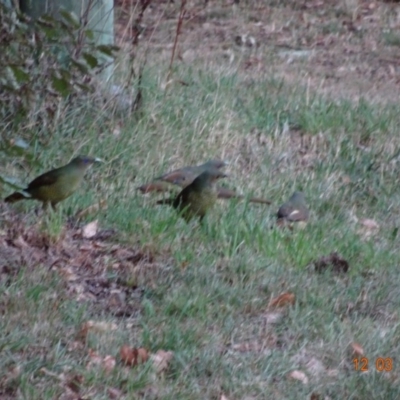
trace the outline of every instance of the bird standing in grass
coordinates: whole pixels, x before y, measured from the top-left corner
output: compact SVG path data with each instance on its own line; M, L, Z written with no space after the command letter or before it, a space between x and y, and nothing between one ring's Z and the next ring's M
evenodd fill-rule
M26 189L20 192L15 192L3 200L9 204L24 199L34 199L42 202L45 209L51 203L52 209L56 209L56 204L72 195L78 188L84 176L86 170L95 162L102 162L97 158L93 158L86 156L78 156L72 160L69 164L42 174L31 182Z
M152 192L164 192L173 191L174 188L171 184L184 188L192 183L196 177L200 175L203 172L209 169L216 169L220 170L229 164L227 162L215 159L217 160L210 160L203 164L196 166L187 166L162 175L151 182L137 188L144 194ZM232 190L225 188L216 188L218 199L243 199L247 197L239 194ZM253 203L266 204L271 204L271 201L260 198L250 197L248 201Z
M171 186L167 183L177 185L183 188L187 186L193 182L193 180L203 172L210 169L215 169L219 170L223 168L229 164L225 161L214 159L216 160L210 160L201 165L193 166L188 166L178 169L172 171L155 178L155 180L150 183L142 185L137 189L144 193L148 193L153 191L162 192L168 191Z
M309 210L306 205L305 201L305 197L303 193L296 191L289 199L289 200L282 205L279 209L277 215L278 220L278 224L283 225L281 224L296 222L306 222L309 217Z
M176 198L164 199L157 202L157 204L165 204L172 205L188 223L193 217L199 217L201 223L208 210L214 206L218 196L215 187L215 182L221 178L226 177L226 175L218 169L213 168L204 171L187 186L180 192Z

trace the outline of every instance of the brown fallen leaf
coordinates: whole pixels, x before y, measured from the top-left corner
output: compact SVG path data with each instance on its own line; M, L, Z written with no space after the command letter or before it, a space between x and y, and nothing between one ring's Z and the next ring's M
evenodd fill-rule
M131 348L131 347L127 345L123 345L120 350L120 356L121 360L125 365L132 366L136 365L137 361L137 349Z
M295 297L294 293L286 292L272 299L269 303L268 307L271 308L275 308L284 307L290 305L294 305L295 301Z
M351 344L352 354L356 356L364 356L364 351L362 347L359 343L354 342L352 343Z
M107 373L110 373L114 368L116 364L116 361L114 357L110 355L103 357L93 350L89 348L89 357L90 359L87 365L87 369L91 369L95 367L100 367L104 369Z
M167 369L169 364L173 357L173 352L169 351L159 350L156 353L151 356L151 360L155 369L157 373L160 373Z
M69 343L67 348L69 352L74 352L83 350L85 345L79 340L75 340Z
M144 348L139 348L138 351L138 363L144 363L148 360L149 356L149 355L148 351Z
M96 352L92 349L89 349L89 356L90 360L88 364L87 363L87 368L91 367L95 365L100 365L102 362L103 358Z
M20 249L22 249L30 247L30 246L24 239L21 235L17 237L18 238L14 240L13 243L14 246Z
M116 358L110 355L108 355L104 357L102 364L103 368L107 371L105 372L110 372L114 369L116 364Z
M346 273L349 268L349 263L342 257L336 252L332 252L330 255L322 257L314 262L315 272L321 273L330 268L334 273L342 273L340 272Z
M61 268L59 268L59 273L66 281L71 282L79 280L80 278L75 272L73 268L70 266L65 266Z
M143 348L131 348L131 347L127 345L123 345L120 350L120 356L121 360L125 365L132 366L136 366L136 365L145 363L148 359L149 358L149 354L147 350Z
M79 249L82 252L92 252L94 247L92 242L90 243L85 243L80 246Z
M303 372L299 370L293 370L289 375L290 378L301 381L303 384L307 384L309 380L308 379L307 375Z
M3 387L7 387L9 383L19 378L21 374L22 370L21 366L19 365L12 365L7 369L7 371L5 367L2 371L2 385Z
M82 237L88 239L89 239L95 236L98 230L98 220L96 220L89 223L82 228Z
M12 366L8 369L7 378L14 379L18 378L21 374L22 369L20 365L15 365L13 366Z

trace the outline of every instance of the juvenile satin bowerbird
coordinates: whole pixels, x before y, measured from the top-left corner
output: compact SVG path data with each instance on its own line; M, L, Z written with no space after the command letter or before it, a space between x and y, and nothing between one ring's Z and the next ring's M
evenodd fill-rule
M165 204L172 205L188 223L193 217L198 217L201 222L209 209L213 207L218 197L215 187L215 182L219 179L227 176L221 171L215 168L204 171L179 193L177 197L169 199L164 199L157 202L157 204Z
M83 179L86 170L94 163L102 161L97 158L93 158L86 156L78 156L72 160L66 165L56 169L47 172L41 175L30 182L27 188L19 192L15 192L4 199L5 202L12 203L25 199L34 199L42 202L45 209L50 203L54 210L58 203L72 195L77 189Z
M164 174L156 178L152 182L143 185L138 188L142 193L147 193L155 191L158 192L165 192L170 190L171 186L167 184L172 184L177 185L183 188L187 186L193 182L193 180L203 172L209 169L215 169L219 170L223 168L229 164L221 160L216 159L214 160L210 160L200 165L194 166L188 166L180 168Z
M229 164L226 161L216 160L210 160L203 164L195 166L187 166L167 173L157 178L151 182L137 188L144 194L152 192L166 192L174 190L174 185L184 188L192 183L195 178L208 169L216 169L220 170ZM246 196L241 195L232 190L225 188L217 187L216 190L218 199L244 199ZM251 197L247 200L252 203L267 204L271 204L271 201L260 198Z

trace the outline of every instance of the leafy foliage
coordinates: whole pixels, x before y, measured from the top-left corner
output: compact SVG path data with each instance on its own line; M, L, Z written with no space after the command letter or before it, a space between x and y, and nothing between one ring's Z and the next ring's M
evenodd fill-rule
M59 19L45 15L34 21L19 12L0 5L0 42L2 56L0 60L0 117L3 122L9 124L14 128L18 128L22 122L35 126L39 126L51 124L62 106L69 103L78 95L91 93L94 88L92 77L102 71L107 65L116 48L116 46L96 45L93 31L82 25L75 15L66 11L61 11Z
M46 14L34 21L25 15L0 3L0 132L1 138L0 159L11 157L22 157L32 163L34 158L29 149L29 143L33 138L45 140L48 132L53 132L64 112L73 102L81 101L94 90L94 76L100 73L112 59L116 47L109 45L96 45L94 32L80 22L74 14L63 10L58 19ZM0 174L0 182L16 187L9 177ZM18 131L18 136L14 133Z

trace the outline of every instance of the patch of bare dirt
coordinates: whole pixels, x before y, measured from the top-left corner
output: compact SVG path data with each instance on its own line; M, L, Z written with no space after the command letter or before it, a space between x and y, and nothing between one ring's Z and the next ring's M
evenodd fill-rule
M92 223L79 227L65 226L57 238L50 237L47 232L39 227L42 222L30 226L19 216L5 210L1 216L2 228L0 232L0 280L6 283L11 282L19 273L21 269L46 268L50 271L57 271L64 281L70 296L80 301L91 301L94 305L94 309L107 311L117 316L135 315L140 307L142 291L142 283L151 284L160 268L160 264L151 252L138 246L129 246L115 243L111 240L116 237L116 232L109 230L97 230L87 238Z
M182 27L179 35L175 62L181 62L190 65L202 63L217 68L231 68L246 77L261 75L273 76L333 98L345 98L356 101L365 97L371 101L388 102L397 101L400 82L400 3L365 0L322 1L316 0L298 2L256 1L231 1L211 2L194 0L186 2ZM181 2L124 0L116 3L116 38L119 45L138 54L143 47L148 59L169 62L175 37ZM133 38L138 41L134 45Z

